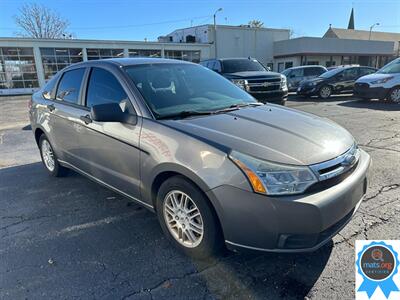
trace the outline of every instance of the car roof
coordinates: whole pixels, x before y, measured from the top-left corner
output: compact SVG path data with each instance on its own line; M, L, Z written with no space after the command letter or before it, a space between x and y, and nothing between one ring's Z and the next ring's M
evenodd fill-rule
M136 58L113 58L94 60L82 62L71 65L72 66L83 66L88 65L86 66L96 65L109 64L123 67L128 66L148 64L161 64L172 63L177 64L175 63L184 64L193 64L193 63L185 61L173 59L157 58L138 57Z
M287 68L291 70L295 69L308 68L315 67L322 68L326 69L327 68L321 65L305 65L303 66L298 66L289 68Z

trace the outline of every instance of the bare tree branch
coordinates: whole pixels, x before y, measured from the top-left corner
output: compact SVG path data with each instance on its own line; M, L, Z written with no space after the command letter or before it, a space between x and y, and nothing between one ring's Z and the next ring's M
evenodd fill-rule
M264 23L262 21L258 20L252 20L248 22L248 25L253 28L262 28L264 27Z
M42 5L32 3L30 4L24 4L19 10L19 15L14 17L16 25L21 29L21 32L18 32L17 35L25 37L40 38L46 38L53 39L62 38L64 33L66 35L66 30L69 25L69 21L63 18L56 12Z

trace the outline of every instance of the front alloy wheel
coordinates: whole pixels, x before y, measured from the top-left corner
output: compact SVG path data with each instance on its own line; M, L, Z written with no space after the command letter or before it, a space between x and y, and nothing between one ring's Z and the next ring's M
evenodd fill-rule
M331 87L327 86L323 86L320 90L319 92L319 96L323 99L326 99L330 97L332 92L332 91Z
M157 200L156 207L158 219L163 231L170 241L178 248L186 254L193 257L203 259L217 254L223 249L224 243L224 239L216 213L211 203L204 193L192 182L184 177L177 175L169 178L161 184L157 194Z
M198 246L203 238L203 222L201 214L198 208L191 198L188 195L181 191L173 190L166 195L163 206L164 216L169 230L175 240L183 246L191 248Z

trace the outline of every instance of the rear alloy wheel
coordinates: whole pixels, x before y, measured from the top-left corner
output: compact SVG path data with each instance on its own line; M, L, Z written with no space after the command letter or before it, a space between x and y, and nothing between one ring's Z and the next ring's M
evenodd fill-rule
M171 242L178 248L188 255L197 258L207 258L216 254L223 248L224 242L217 217L209 201L199 188L188 180L181 176L175 176L166 180L159 189L157 196L157 213L159 221L163 231Z
M319 91L319 96L323 99L327 99L331 96L332 90L330 86L322 86L320 90Z
M39 147L42 160L45 167L49 174L53 176L58 177L64 176L68 173L68 169L60 165L54 152L53 148L50 143L46 136L43 133L40 137L39 142Z
M391 89L388 95L388 100L393 103L400 104L400 87L393 87L395 88Z

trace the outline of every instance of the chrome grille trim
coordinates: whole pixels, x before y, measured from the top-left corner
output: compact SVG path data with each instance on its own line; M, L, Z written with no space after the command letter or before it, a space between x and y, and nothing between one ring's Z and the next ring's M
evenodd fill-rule
M340 175L346 172L354 166L358 161L360 157L360 151L357 145L353 143L353 146L347 151L341 155L331 160L309 166L314 173L320 181L326 180Z

